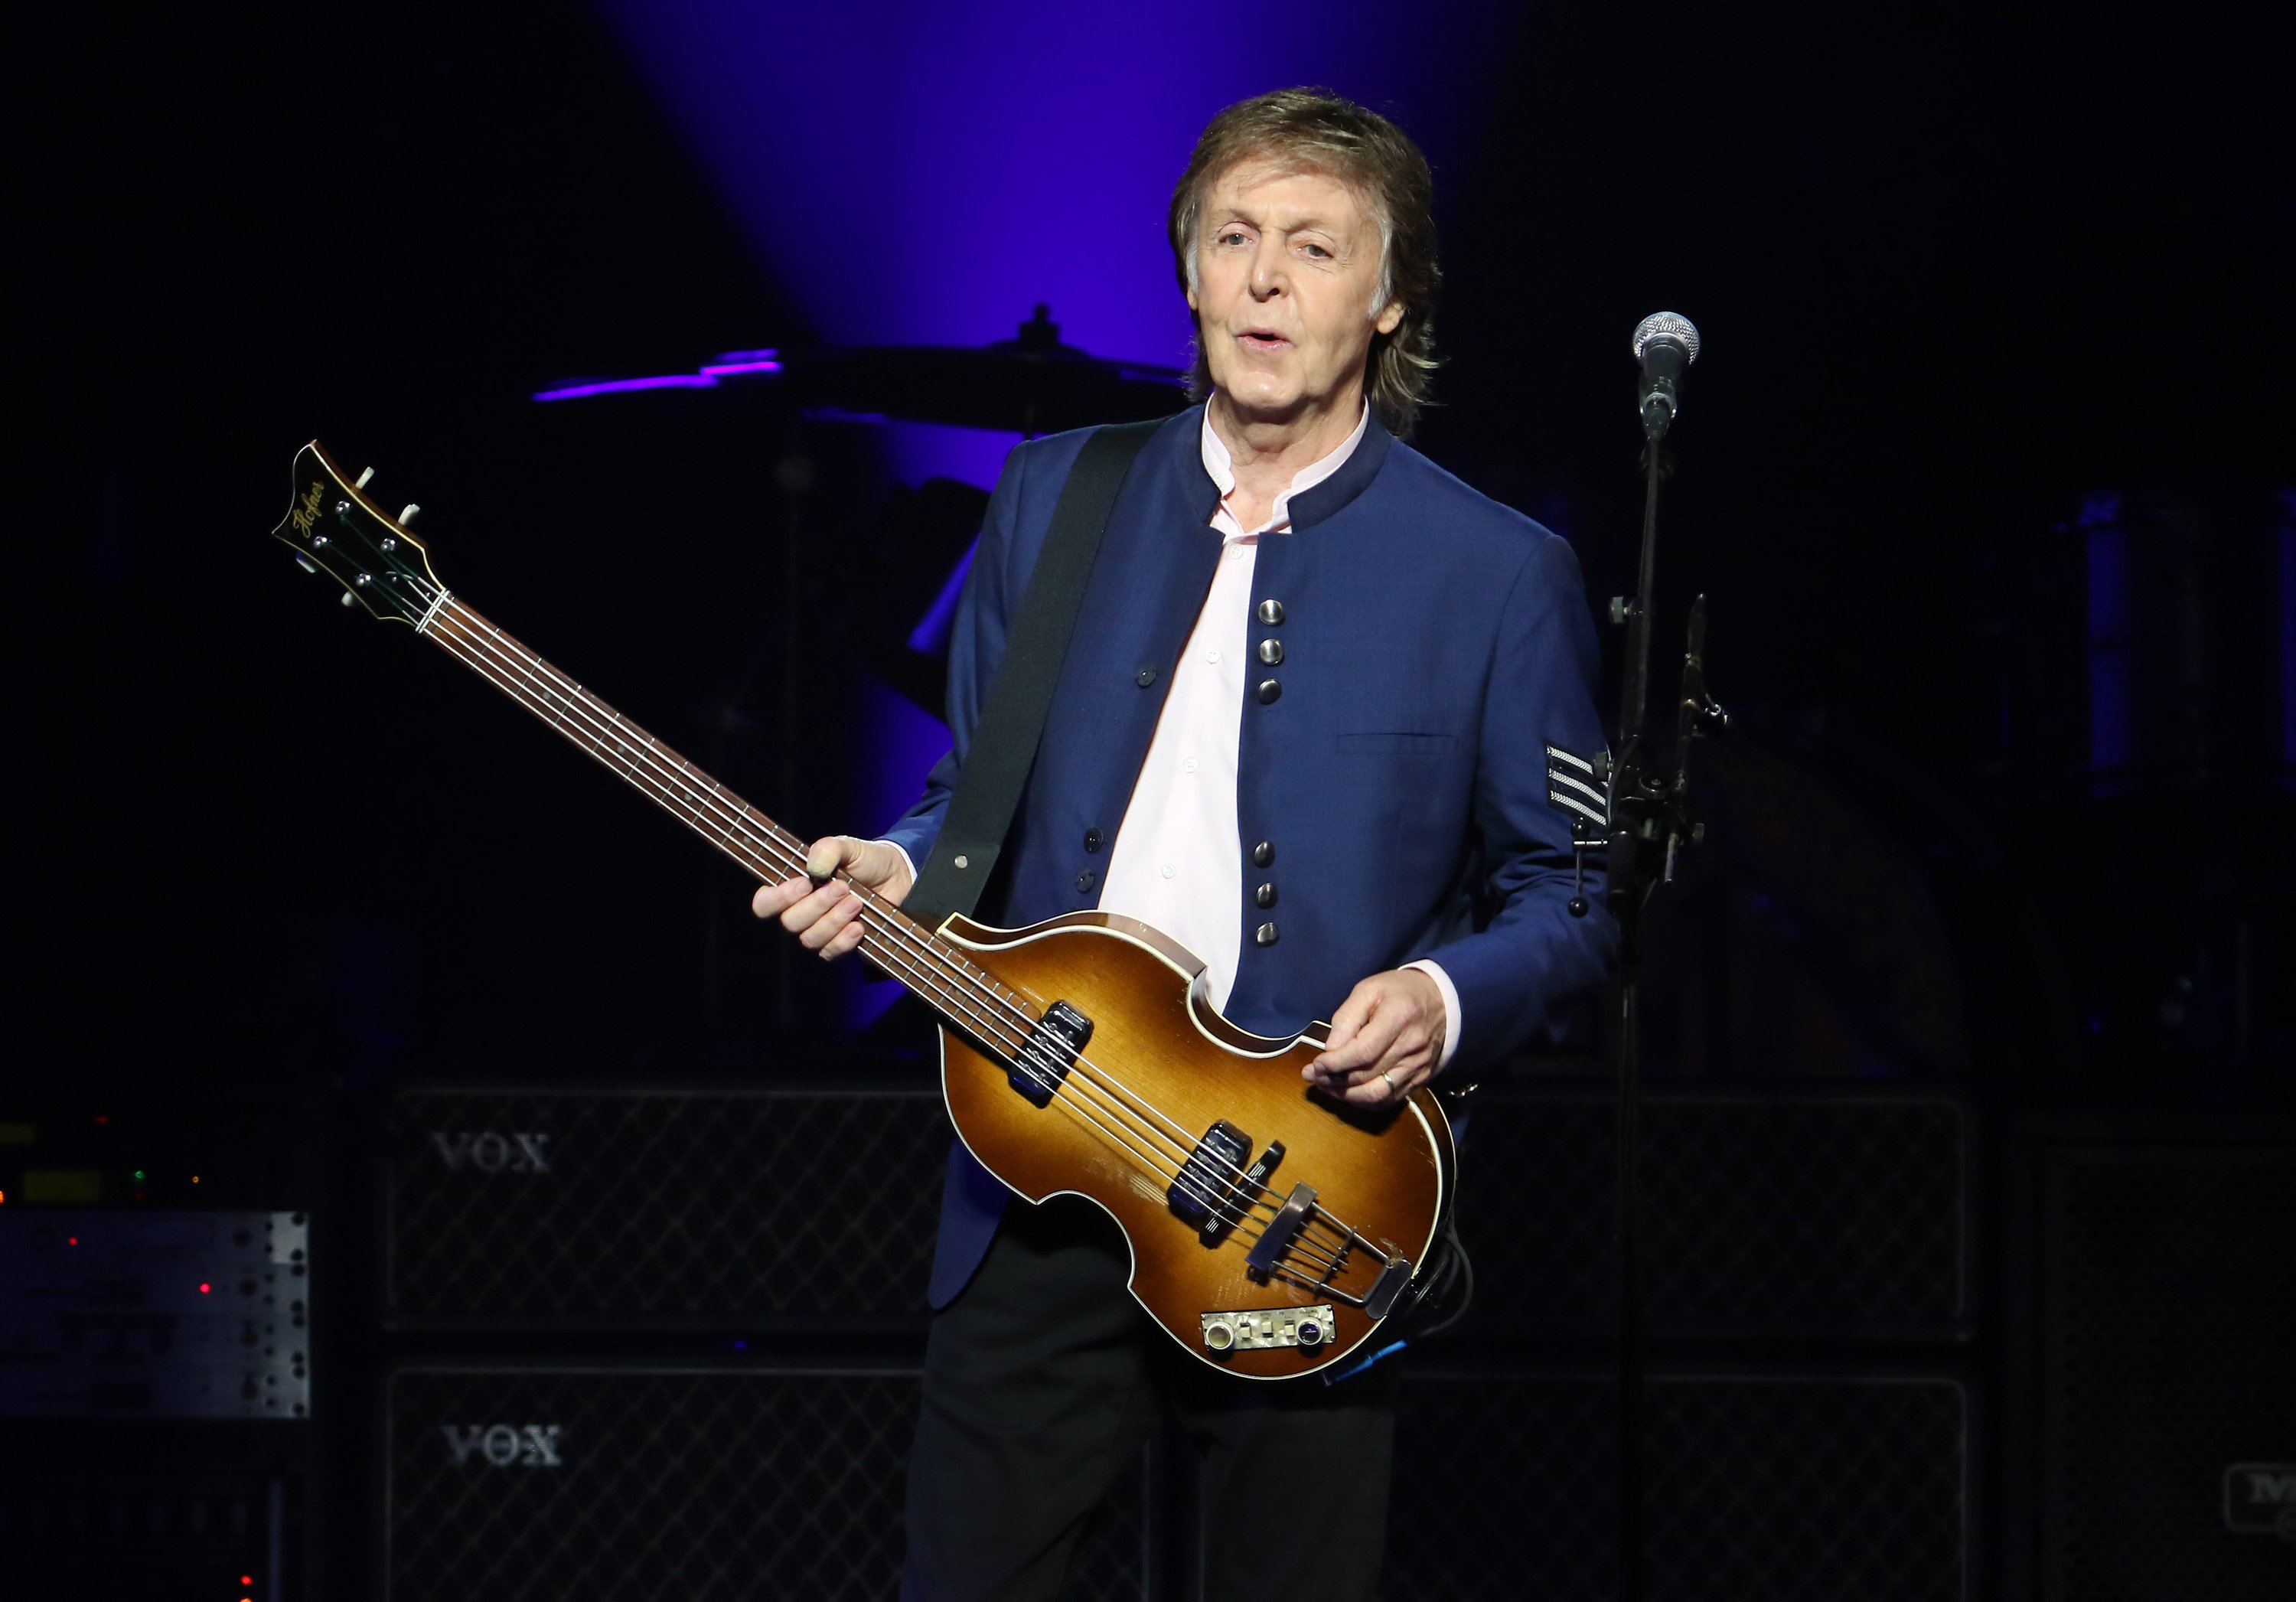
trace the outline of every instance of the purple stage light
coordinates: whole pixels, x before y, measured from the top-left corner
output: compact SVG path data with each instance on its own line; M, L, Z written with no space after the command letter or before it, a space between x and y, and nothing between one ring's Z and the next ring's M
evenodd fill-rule
M1101 356L1174 366L1183 361L1189 327L1161 229L1170 189L1202 124L1224 104L1286 84L1320 83L1398 116L1444 171L1446 152L1478 102L1522 13L1495 0L1423 0L1399 28L1392 7L1364 0L1329 0L1307 18L1251 33L1232 7L1200 1L1149 7L1079 7L1061 0L1020 0L991 9L895 0L867 7L761 7L732 0L604 0L603 7L757 250L830 344L982 343L1004 338L1035 301L1049 302L1069 341Z

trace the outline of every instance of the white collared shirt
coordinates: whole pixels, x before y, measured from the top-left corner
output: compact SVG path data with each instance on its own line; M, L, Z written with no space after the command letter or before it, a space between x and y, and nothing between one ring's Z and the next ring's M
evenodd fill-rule
M1289 533L1291 499L1331 478L1349 460L1366 434L1369 409L1342 445L1295 474L1259 529L1244 530L1229 507L1236 486L1230 452L1213 428L1208 406L1201 430L1202 464L1222 495L1210 524L1224 537L1219 563L1193 629L1173 673L1157 727L1113 846L1099 906L1145 922L1177 941L1206 963L1210 999L1223 1008L1236 979L1242 936L1243 889L1242 849L1236 810L1241 714L1249 681L1248 634L1257 551L1261 536ZM1441 1064L1447 1064L1459 1040L1460 1008L1456 989L1439 965L1424 960L1406 965L1428 973L1443 998L1447 1025Z

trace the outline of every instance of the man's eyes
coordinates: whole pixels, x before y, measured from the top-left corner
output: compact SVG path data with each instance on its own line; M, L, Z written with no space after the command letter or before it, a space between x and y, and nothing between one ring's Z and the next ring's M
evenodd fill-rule
M1217 242L1223 244L1237 244L1248 242L1248 237L1242 229L1231 229L1223 232L1217 236Z
M1302 244L1302 250L1312 256L1321 259L1332 259L1332 253L1322 245L1312 242L1308 242Z

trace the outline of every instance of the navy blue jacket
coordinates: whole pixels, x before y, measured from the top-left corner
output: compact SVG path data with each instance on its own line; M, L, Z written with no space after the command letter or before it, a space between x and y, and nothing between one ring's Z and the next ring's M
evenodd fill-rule
M1255 1033L1284 1039L1332 1013L1362 978L1425 956L1440 963L1460 996L1460 1041L1446 1080L1495 1064L1547 1030L1557 1005L1601 983L1617 941L1590 858L1588 916L1573 918L1569 815L1548 801L1546 745L1590 757L1604 742L1592 697L1599 653L1574 554L1564 540L1471 489L1384 431L1374 416L1353 456L1332 477L1291 500L1292 531L1262 538L1255 564L1250 645L1281 640L1278 698L1245 694L1238 752L1237 811L1245 862L1239 968L1225 1014ZM1201 407L1158 430L1134 464L1103 538L1000 872L1006 893L975 916L1011 927L1092 907L1179 654L1194 626L1223 546L1210 521L1219 497L1201 456ZM993 496L951 638L949 700L953 750L932 771L922 801L885 834L922 864L937 833L1062 488L1088 430L1025 443L1011 455ZM953 1148L931 1294L939 1307L960 1292L985 1252L1009 1195L959 1144ZM1250 900L1261 882L1279 886L1272 913ZM1266 599L1282 603L1279 626L1259 620ZM1278 939L1262 946L1252 932L1272 919ZM1250 866L1261 842L1274 851L1267 870Z

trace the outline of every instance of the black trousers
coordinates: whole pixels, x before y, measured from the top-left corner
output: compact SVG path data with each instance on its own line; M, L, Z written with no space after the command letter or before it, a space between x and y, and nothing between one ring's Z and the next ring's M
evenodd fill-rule
M901 1595L911 1602L1029 1602L1059 1596L1084 1523L1169 1411L1200 1454L1205 1597L1266 1602L1344 1602L1374 1595L1384 1542L1394 1418L1392 1363L1331 1388L1314 1379L1261 1384L1218 1373L1180 1350L1143 1312L1126 1289L1128 1259L1120 1232L1096 1207L1069 1197L1037 1207L1014 1203L974 1281L932 1324L906 1499L908 1550Z

